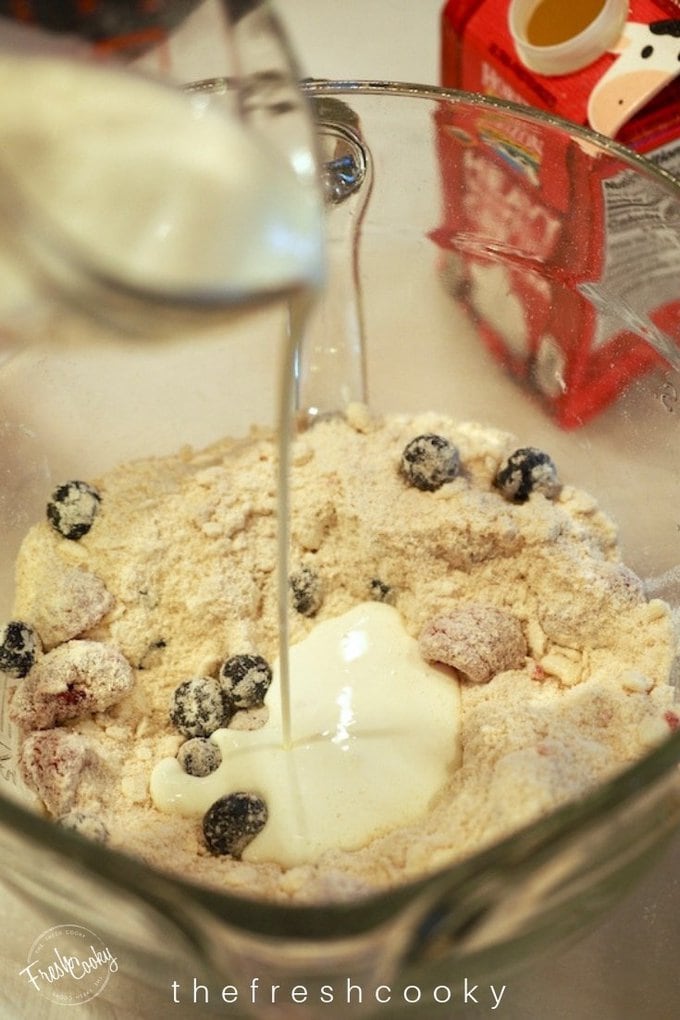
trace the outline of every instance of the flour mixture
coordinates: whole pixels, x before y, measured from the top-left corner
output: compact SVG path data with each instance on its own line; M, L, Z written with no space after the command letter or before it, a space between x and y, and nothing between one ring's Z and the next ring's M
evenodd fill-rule
M122 465L102 478L66 481L52 493L45 520L28 532L18 557L14 617L3 631L0 666L12 679L11 714L21 733L20 772L49 816L169 872L223 890L300 902L345 899L390 886L460 859L588 791L638 758L678 725L668 681L676 645L670 612L620 560L615 527L590 496L563 481L548 452L521 445L505 433L432 414L374 420L357 406L344 418L321 421L295 439L292 461L291 614L292 746L283 749L277 657L276 437L261 430L244 439Z

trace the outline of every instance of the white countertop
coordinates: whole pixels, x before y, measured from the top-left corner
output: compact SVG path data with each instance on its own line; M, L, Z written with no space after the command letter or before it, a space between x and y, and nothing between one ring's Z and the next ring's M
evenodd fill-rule
M301 63L303 72L311 77L341 79L374 79L436 84L438 80L439 40L439 17L443 4L438 0L315 0L279 0L278 5Z
M497 1016L514 1020L670 1020L680 998L680 982L677 977L680 946L680 838L676 840L662 863L610 918L568 950L561 950L519 977L508 979L504 999L495 1013L486 1005L469 1003L456 1014L466 1018ZM312 77L386 79L430 83L438 81L439 25L440 0L281 0L279 5L300 58L304 73ZM0 1017L4 1020L52 1020L68 1012L61 1006L49 1007L19 975L31 943L47 926L43 918L33 915L16 896L2 890L3 945L0 962ZM121 971L109 983L105 994L86 1004L69 1008L79 1020L140 1020L147 1017L201 1017L201 1008L172 1007L169 995L158 1001L143 994Z

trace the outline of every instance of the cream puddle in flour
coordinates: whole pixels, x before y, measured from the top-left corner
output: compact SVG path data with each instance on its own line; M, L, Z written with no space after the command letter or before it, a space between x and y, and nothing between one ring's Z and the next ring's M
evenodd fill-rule
M235 791L249 790L263 797L269 808L268 824L243 852L244 861L275 861L287 867L312 861L329 849L355 850L383 832L413 822L426 812L460 758L460 698L458 684L449 672L424 662L416 641L405 632L396 609L377 603L364 603L337 618L318 624L303 641L289 649L292 680L292 747L283 748L278 669L266 700L270 720L254 732L220 728L210 737L222 750L222 765L207 777L188 776L174 757L156 764L151 777L151 795L157 808L200 818L219 797Z

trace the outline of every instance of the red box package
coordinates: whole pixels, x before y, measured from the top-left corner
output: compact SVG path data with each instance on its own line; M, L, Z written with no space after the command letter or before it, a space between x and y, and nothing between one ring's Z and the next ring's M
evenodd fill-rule
M669 342L680 344L680 253L656 251L643 217L656 215L636 201L636 180L612 160L593 161L582 145L567 141L557 132L539 136L529 121L511 124L488 109L453 117L442 107L437 119L444 196L444 218L432 238L450 255L445 259L452 283L476 318L481 337L514 375L531 389L563 427L578 427L609 404L632 380L661 362L659 351ZM631 0L620 44L578 71L557 76L540 75L523 65L508 27L509 0L449 0L442 13L442 84L533 106L582 125L616 129L616 140L649 157L680 178L680 77L680 5L667 0ZM654 81L643 53L649 34L667 49L657 59ZM627 322L607 312L607 290L624 292ZM659 91L623 124L622 117L641 101L634 91L651 87ZM506 296L501 315L492 298L501 285ZM638 208L635 223L630 218L631 204ZM652 337L652 344L642 341L640 333Z

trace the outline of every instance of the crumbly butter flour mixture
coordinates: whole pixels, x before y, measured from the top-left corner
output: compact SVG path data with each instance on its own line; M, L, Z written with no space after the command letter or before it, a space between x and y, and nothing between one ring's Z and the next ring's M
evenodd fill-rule
M30 530L18 556L14 618L3 630L0 665L12 679L11 714L20 731L20 772L50 816L162 869L211 886L270 898L307 902L348 898L401 882L464 857L588 790L632 762L678 725L668 681L676 644L667 604L646 597L642 582L621 562L615 527L590 496L562 481L548 453L519 445L509 434L433 414L375 419L358 406L344 417L320 422L295 438L292 458L291 617L293 724L309 710L309 732L297 757L281 749L277 671L276 438L265 430L200 451L127 463L99 479L66 482L52 494L46 519ZM271 782L249 781L248 756L259 745L272 757ZM357 767L342 774L310 755L313 748ZM344 650L339 674L324 668L339 646ZM336 705L336 722L324 728L322 704ZM296 698L296 649L306 649ZM353 674L347 663L367 653L366 668ZM391 753L400 759L397 785L391 780ZM233 751L240 749L240 772L229 772ZM403 783L405 808L393 796Z

